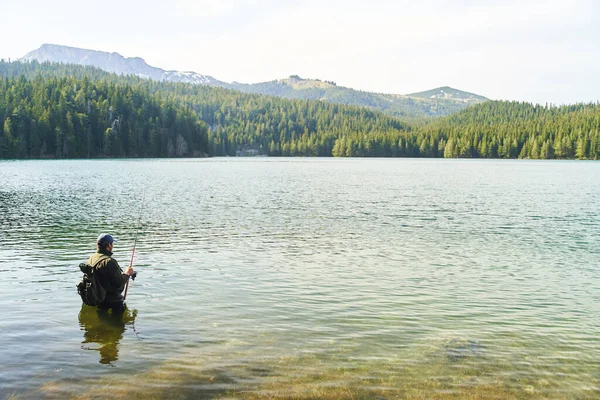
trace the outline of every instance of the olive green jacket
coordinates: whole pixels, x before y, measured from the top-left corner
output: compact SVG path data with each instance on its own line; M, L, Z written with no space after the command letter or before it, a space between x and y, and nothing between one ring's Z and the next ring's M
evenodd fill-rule
M98 272L98 279L101 285L106 291L106 297L105 302L123 301L123 297L121 293L129 279L129 275L124 274L123 271L115 259L111 257L113 253L104 249L100 249L88 259L88 264L95 267Z

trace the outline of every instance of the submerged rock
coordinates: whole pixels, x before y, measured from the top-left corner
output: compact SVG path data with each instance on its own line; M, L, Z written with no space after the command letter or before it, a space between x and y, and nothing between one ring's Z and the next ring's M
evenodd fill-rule
M443 341L442 348L445 355L449 362L454 363L460 362L467 358L481 357L483 354L483 348L477 340L468 339L460 337L452 337Z

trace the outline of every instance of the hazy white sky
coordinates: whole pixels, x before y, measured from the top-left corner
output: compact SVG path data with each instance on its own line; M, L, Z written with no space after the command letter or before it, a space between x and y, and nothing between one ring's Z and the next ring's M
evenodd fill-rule
M446 85L492 98L557 104L600 100L600 24L598 0L367 0L223 0L219 1L197 0L148 1L0 0L0 58L17 58L47 42L104 51L115 51L127 57L142 56L150 65L166 69L189 70L209 75L221 80L251 83L282 78L294 74L304 77L335 81L340 85L368 91L404 94Z

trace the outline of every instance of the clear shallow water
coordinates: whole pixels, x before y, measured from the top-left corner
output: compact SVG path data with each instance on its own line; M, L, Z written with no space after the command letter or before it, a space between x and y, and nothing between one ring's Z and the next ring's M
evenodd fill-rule
M0 162L0 366L0 397L102 397L109 394L142 398L153 397L438 398L600 398L600 185L600 163L452 160L213 159L207 160ZM124 320L114 320L81 306L75 287L81 275L77 267L93 250L97 234L107 230L119 239L114 255L123 267L128 263L144 191L145 204L134 264L139 273L128 294L129 313Z

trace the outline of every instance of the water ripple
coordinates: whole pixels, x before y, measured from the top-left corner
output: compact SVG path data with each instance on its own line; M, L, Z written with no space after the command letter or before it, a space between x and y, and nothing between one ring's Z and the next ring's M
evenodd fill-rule
M262 160L48 161L0 163L0 304L5 312L1 322L0 386L27 397L59 396L79 388L98 398L94 387L114 386L125 397L132 394L118 382L122 373L130 373L147 386L146 397L161 397L167 388L173 396L194 397L236 392L267 395L322 393L324 398L455 397L468 393L480 398L593 398L599 396L600 283L596 271L600 261L600 163L467 162L460 160ZM98 346L83 345L99 322L78 325L79 301L74 287L81 275L77 267L94 249L94 238L106 230L119 239L114 252L122 266L129 264L143 192L147 197L134 261L140 276L129 286L128 303L138 313L134 324L106 328L118 357L113 371L98 362ZM110 196L89 195L108 185Z

